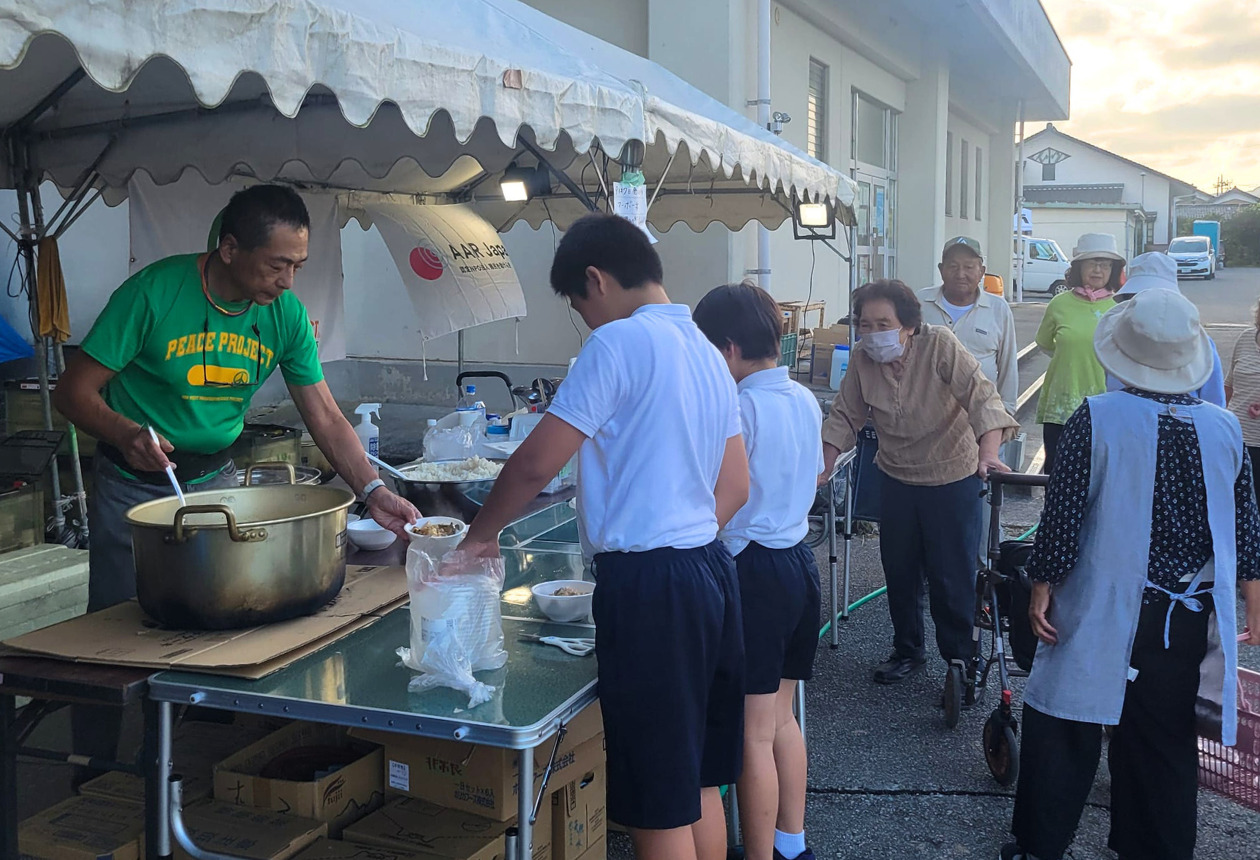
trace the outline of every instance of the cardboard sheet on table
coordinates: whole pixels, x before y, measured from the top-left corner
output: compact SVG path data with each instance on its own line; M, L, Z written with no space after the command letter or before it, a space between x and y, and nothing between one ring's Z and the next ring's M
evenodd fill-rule
M347 568L346 583L336 599L310 616L258 627L225 631L183 631L162 629L142 612L137 602L131 601L20 636L3 643L26 652L72 661L189 670L251 678L263 677L343 636L368 625L407 601L406 575L403 567L351 566Z

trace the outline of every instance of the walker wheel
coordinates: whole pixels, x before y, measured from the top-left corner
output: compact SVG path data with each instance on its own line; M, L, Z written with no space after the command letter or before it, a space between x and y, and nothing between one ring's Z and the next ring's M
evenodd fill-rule
M953 729L958 725L961 715L965 682L961 665L954 663L949 666L945 680L943 699L944 716L947 728Z
M1016 783L1019 773L1019 749L1014 727L1009 718L1003 716L1000 711L995 710L986 722L983 733L983 739L986 762L995 780L1003 787L1008 787Z

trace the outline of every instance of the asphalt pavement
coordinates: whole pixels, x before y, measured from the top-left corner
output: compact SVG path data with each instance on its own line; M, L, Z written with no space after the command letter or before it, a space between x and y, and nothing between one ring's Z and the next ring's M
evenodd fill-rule
M871 671L892 649L886 599L881 596L857 610L839 626L840 644L834 651L824 641L815 661L815 678L807 684L806 724L810 766L806 830L808 842L820 860L939 860L943 858L995 858L1008 837L1014 790L1000 788L989 773L981 750L982 729L995 700L965 713L957 729L947 730L937 706L944 678L943 663L931 661L928 671L890 688L872 683ZM1260 856L1260 815L1208 792L1200 792L1199 860L1240 860ZM1107 847L1109 782L1105 758L1070 855L1073 860L1116 860ZM852 598L864 595L883 585L877 536L854 539ZM633 856L628 838L614 832L609 839L609 860L630 860ZM826 555L819 553L820 568L826 580ZM1023 681L1015 681L1016 694L1022 691ZM830 604L824 581L824 607ZM929 619L928 642L934 641Z

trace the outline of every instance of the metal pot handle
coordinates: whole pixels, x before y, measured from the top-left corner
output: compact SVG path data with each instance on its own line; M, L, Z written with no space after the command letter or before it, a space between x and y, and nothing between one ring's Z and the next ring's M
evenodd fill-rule
M248 487L252 486L253 470L287 470L290 485L297 484L295 467L290 463L289 462L264 462L252 464L246 468L245 473L244 485Z
M229 537L234 542L258 542L267 540L267 533L265 529L239 529L233 512L227 505L192 505L179 508L174 517L174 533L171 539L174 543L183 543L196 533L197 527L189 527L185 530L184 519L188 514L222 514L225 518Z

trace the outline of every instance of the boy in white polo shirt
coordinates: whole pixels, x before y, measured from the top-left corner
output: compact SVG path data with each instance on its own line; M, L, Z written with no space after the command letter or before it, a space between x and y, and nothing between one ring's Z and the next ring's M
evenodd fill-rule
M825 468L821 436L822 414L819 403L807 389L789 378L787 367L779 367L781 328L779 308L769 294L750 283L717 287L699 302L692 316L701 330L722 353L738 386L743 435L751 477L749 501L726 526L720 537L735 556L740 587L746 657L744 771L737 784L746 859L751 860L815 860L804 839L807 762L803 736L792 712L796 681L810 679L818 640L820 604L819 574L812 550L804 544L818 476Z
M498 555L498 535L577 452L579 459L578 515L597 580L594 596L600 698L604 717L608 765L608 818L629 828L639 860L725 860L725 820L718 788L738 779L742 752L744 655L739 596L733 560L717 535L748 498L748 476L735 387L722 358L695 325L686 306L672 304L663 288L660 259L639 228L616 216L593 214L574 222L558 246L551 273L552 289L567 299L593 331L543 420L507 463L461 548L485 558Z

